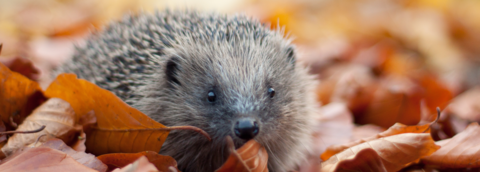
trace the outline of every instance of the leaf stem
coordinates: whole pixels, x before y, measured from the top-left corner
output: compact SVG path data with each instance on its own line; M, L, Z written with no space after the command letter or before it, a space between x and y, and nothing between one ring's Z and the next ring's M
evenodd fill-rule
M23 134L36 133L41 131L47 127L44 125L43 125L38 129L30 131L10 131L0 132L0 135L11 134Z

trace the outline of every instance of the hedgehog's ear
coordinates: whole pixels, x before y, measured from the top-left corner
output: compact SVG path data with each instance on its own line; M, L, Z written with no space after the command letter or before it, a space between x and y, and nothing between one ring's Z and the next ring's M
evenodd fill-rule
M288 62L293 63L291 64L295 64L296 60L296 59L295 55L296 57L295 51L293 46L289 46L287 49L286 54L287 54L287 58Z
M166 78L168 83L174 83L180 85L179 81L177 78L177 73L179 69L179 58L175 56L173 57L171 57L166 64L165 71Z

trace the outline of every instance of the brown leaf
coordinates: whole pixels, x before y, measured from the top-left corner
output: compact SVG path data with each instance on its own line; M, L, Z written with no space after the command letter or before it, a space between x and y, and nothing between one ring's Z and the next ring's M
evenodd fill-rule
M119 168L123 168L128 165L135 162L136 160L137 162L140 157L146 157L150 163L151 163L155 166L157 170L162 171L169 171L169 168L172 167L178 170L176 161L171 157L169 156L161 155L155 152L149 151L144 151L146 152L132 153L119 153L105 154L98 157L101 161L109 166L109 169Z
M0 121L0 132L2 132L6 131L6 128L4 123L2 122L4 121ZM2 147L1 143L7 140L7 139L6 135L1 135L0 133L0 147Z
M380 156L371 148L365 148L367 149L363 149L356 154L348 158L350 159L345 159L339 162L335 165L335 172L347 172L358 171L365 172L369 171L374 172L387 172ZM322 169L322 171L330 170L332 169Z
M98 171L103 172L107 170L107 165L103 164L98 158L91 154L90 154L80 151L76 151L70 147L65 144L62 140L56 139L51 139L46 142L40 146L38 147L46 147L61 151L74 159L81 164L82 164L90 168L94 169Z
M14 57L16 58L4 59L0 59L1 64L2 63L10 69L11 71L16 72L32 80L37 81L38 81L40 72L40 70L28 59L20 57Z
M268 160L268 155L264 147L254 140L250 140L237 150L235 150L231 137L227 137L227 143L229 147L230 151L230 155L227 160L220 168L215 171L218 172L268 172L267 164Z
M139 111L129 106L120 99L110 92L82 79L77 79L75 75L71 74L61 74L57 78L47 89L44 94L50 97L59 97L69 102L76 113L76 117L77 121L84 115L93 110L97 119L97 126L91 128L91 131L87 131L88 138L86 141L87 152L97 155L120 152L127 153L134 153L149 150L158 153L170 130L161 130L167 127L153 120Z
M0 167L0 172L17 172L24 171L47 172L59 171L80 172L97 172L97 170L92 169L85 166L81 164L74 159L72 157L61 151L46 147L37 147L35 148L27 148L24 151L16 153L10 157L9 157L8 161L5 160L1 162Z
M479 103L478 98L480 95L480 87L475 87L461 94L454 99L448 106L445 111L448 113L452 114L459 117L459 118L468 120L473 121L480 121L480 101Z
M319 113L320 115L317 116L316 125L313 129L314 143L316 145L320 145L314 147L312 153L314 155L320 154L326 150L328 146L343 144L351 142L352 135L352 131L354 127L352 115L344 103L330 103L321 107ZM319 157L315 157L316 160Z
M0 117L3 122L6 126L7 130L14 129L16 125L21 123L33 110L45 100L40 87L38 83L32 81L18 73L10 71L6 66L0 64Z
M417 124L420 120L420 112L421 90L419 86L412 82L409 78L399 77L393 77L393 76L383 80L376 90L370 103L364 114L355 119L358 124L374 124L386 128L398 122L409 125Z
M427 124L419 126L418 125L412 126L408 126L398 123L396 123L396 124L392 126L387 130L372 137L367 138L348 143L349 144L340 145L336 145L328 147L326 151L321 155L321 159L325 161L326 160L330 158L332 156L346 149L363 143L382 138L395 135L406 133L420 133L429 132L429 126L432 124Z
M11 137L9 139L6 145L1 149L3 153L7 156L20 149L35 142L41 135L46 135L40 139L42 143L50 138L61 138L64 142L69 143L74 139L76 135L81 129L81 127L75 125L75 114L69 103L65 101L58 98L51 98L46 102L36 109L31 115L26 118L22 124L18 126L17 131L26 131L38 129L42 126L46 126L46 128L39 132L28 134L15 134Z
M134 162L120 169L118 168L112 171L113 172L152 172L157 171L157 168L151 163L148 160L145 156L142 156L139 158Z
M370 141L351 147L346 150L335 155L326 161L322 163L322 170L335 169L336 165L340 162L346 159L350 159L364 149L371 148L377 152L381 159L387 171L397 171L408 165L417 161L421 158L430 155L441 147L436 145L429 133L404 133L406 134L401 134L382 138Z
M331 102L343 102L354 112L360 111L366 107L372 98L376 87L375 88L376 81L373 75L367 67L358 65L350 64L339 64L341 65L336 65L323 72L323 75L329 76L323 80L317 89L318 98L323 104L327 104Z
M480 143L480 137L478 136L480 132L480 127L478 123L471 123L466 129L453 137L454 138L439 141L436 143L442 147L437 151L431 155L423 158L422 161L426 164L434 165L438 166L442 168L475 168L480 167L480 145L477 143Z

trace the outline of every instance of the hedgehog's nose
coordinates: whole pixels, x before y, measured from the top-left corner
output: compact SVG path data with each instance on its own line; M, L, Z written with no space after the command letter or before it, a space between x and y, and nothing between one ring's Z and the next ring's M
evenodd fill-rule
M234 128L235 135L242 139L247 140L253 139L259 132L259 128L258 124L254 119L250 118L241 118L236 122Z

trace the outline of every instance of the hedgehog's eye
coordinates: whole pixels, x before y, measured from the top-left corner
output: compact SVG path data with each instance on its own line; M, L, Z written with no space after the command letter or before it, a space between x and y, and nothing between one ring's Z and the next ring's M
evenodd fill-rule
M273 98L275 95L275 90L272 88L268 88L268 93L270 98Z
M216 100L216 96L214 92L212 90L208 92L207 97L208 101L210 102L214 102Z

